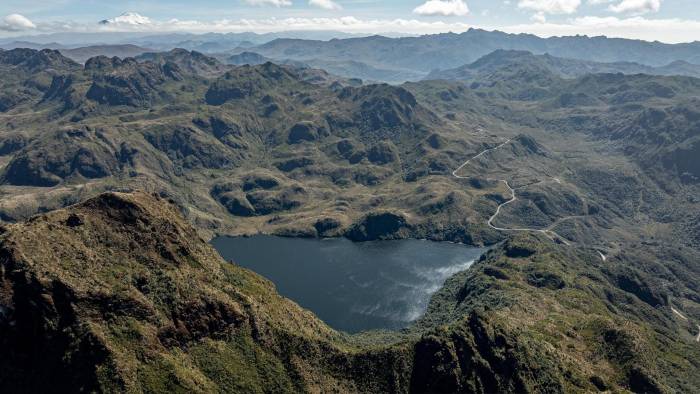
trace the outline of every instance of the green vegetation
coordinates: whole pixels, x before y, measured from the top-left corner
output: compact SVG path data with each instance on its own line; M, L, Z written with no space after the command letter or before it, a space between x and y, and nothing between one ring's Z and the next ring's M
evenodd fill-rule
M225 66L201 54L177 51L134 59L92 58L82 67L52 51L0 51L0 169L0 305L0 388L26 387L28 391L64 390L105 391L260 392L281 391L400 392L589 391L697 392L700 349L695 339L700 319L698 194L700 183L697 99L700 79L620 74L563 75L530 55L501 53L479 61L477 70L459 81L434 80L396 86L368 85L289 65ZM311 314L277 295L273 284L244 269L223 262L204 240L214 234L251 234L261 232L292 236L346 236L355 240L419 237L495 247L469 270L452 277L434 297L427 314L408 332L349 335L333 331ZM559 244L541 234L501 232L486 225L498 206L512 197L503 179L515 190L516 200L500 209L495 225L556 231L564 239ZM478 157L452 175L466 160L509 139L509 144Z

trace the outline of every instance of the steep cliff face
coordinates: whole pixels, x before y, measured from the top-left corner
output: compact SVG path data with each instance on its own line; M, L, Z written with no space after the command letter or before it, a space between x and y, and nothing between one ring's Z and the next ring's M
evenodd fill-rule
M223 261L180 216L170 203L145 194L106 194L71 208L36 217L26 223L4 227L0 244L1 282L0 289L2 348L0 387L7 392L23 387L36 392L67 391L153 391L179 388L190 391L268 391L273 390L294 391L310 386L337 383L319 382L303 376L305 364L313 364L317 355L341 338L308 312L277 295L272 284L250 272ZM294 350L294 346L305 346L304 352ZM326 381L334 382L331 373Z

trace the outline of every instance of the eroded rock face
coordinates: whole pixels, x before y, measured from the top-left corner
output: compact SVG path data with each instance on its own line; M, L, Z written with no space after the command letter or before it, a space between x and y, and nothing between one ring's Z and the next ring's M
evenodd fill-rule
M17 48L0 53L0 64L11 65L33 73L46 70L61 71L75 70L80 67L77 63L65 57L58 50L44 49L39 51L25 48Z
M298 123L292 127L289 131L288 136L288 143L293 144L298 144L306 141L308 142L317 140L319 136L315 126L311 123Z
M392 163L398 161L398 154L395 147L391 143L382 142L372 147L368 152L367 157L370 162L374 164L381 165Z
M314 227L319 237L328 237L334 235L336 230L337 230L343 225L338 219L332 218L324 218L317 221L314 225Z
M380 212L376 213L371 213L366 216L346 233L346 236L353 241L366 241L382 239L389 239L394 238L398 235L399 231L407 226L406 220L402 215L390 212Z
M14 185L41 186L55 186L67 178L77 176L90 179L101 178L115 174L120 169L113 150L96 136L94 132L87 129L78 130L65 130L42 135L30 143L26 147L16 154L5 170L3 177L3 182Z
M303 205L306 197L306 190L299 186L281 185L279 180L270 176L248 176L243 180L243 184L231 183L216 185L212 190L211 194L216 199L233 215L243 217L262 216L294 209Z
M125 106L140 107L149 105L158 95L158 87L167 81L178 79L170 68L154 63L139 63L132 59L126 59L122 61L112 61L108 66L101 62L96 62L88 67L114 67L112 72L99 74L93 77L93 82L86 94L87 98L102 104L114 106L124 105Z
M0 137L0 156L7 155L15 152L23 148L27 143L28 138L24 134L18 133L13 133Z
M169 128L157 127L146 132L145 139L157 149L166 153L172 162L177 163L186 168L212 168L217 169L229 167L234 163L229 151L216 140L211 137L207 138L203 133L195 129L188 127L177 127Z
M486 319L477 313L472 313L451 337L436 335L424 335L414 348L414 367L411 379L411 391L419 393L455 393L459 392L482 393L513 392L524 393L533 391L532 383L527 375L535 374L537 384L556 392L563 390L563 386L558 377L547 370L547 356L543 354L530 355L537 358L539 365L533 365L510 350L516 345L518 340L503 330L495 327Z
M286 172L290 172L300 168L307 167L315 163L312 159L304 157L295 158L280 162L275 165L281 171Z
M213 82L205 94L205 99L208 105L219 106L228 102L265 94L266 92L273 91L276 86L280 86L286 83L290 83L294 79L291 73L280 66L270 63L266 63L257 67L244 66L228 72Z

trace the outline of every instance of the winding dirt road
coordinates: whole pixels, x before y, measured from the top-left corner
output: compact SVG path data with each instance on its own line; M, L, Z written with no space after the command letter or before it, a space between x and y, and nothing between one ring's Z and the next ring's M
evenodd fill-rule
M507 232L537 232L543 234L553 240L558 240L566 245L570 245L570 243L564 238L555 232L549 229L519 228L510 228L498 227L493 223L500 213L502 208L516 201L517 201L516 190L510 186L508 180L488 178L486 180L502 182L507 187L511 194L511 199L503 203L498 206L495 213L491 216L487 222L488 226L498 231ZM452 174L455 178L462 179L468 179L471 177L461 176L457 173L474 161L475 160L490 152L494 151L510 143L513 139L509 139L495 147L487 149L481 152L468 160L452 172Z

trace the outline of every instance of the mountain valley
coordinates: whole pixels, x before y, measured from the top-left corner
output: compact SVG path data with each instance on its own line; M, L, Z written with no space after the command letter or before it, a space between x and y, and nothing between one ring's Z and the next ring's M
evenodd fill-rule
M531 40L532 53L508 50L522 43L442 59L445 64L415 66L423 51L411 59L389 51L383 59L362 58L364 44L381 49L384 37L322 41L279 40L256 46L234 66L207 54L182 49L140 53L135 57L96 57L75 61L56 50L12 49L0 51L0 262L0 337L3 343L0 389L23 385L29 392L78 388L82 391L282 392L694 392L700 388L700 344L696 339L700 322L700 83L695 46L640 45L639 53L664 50L689 64L616 64L613 41L598 49L596 59L583 62L567 51L570 39ZM348 334L333 330L311 313L278 295L273 284L248 270L224 261L206 241L218 235L248 236L257 234L312 238L345 237L353 241L412 239L455 242L492 248L466 271L453 275L431 299L426 314L404 331ZM348 50L359 63L369 59L408 72L403 84L366 83L353 71L335 74L304 55L310 45L324 61L347 66L336 53ZM428 38L385 39L400 48ZM454 48L455 35L442 35L445 47Z

